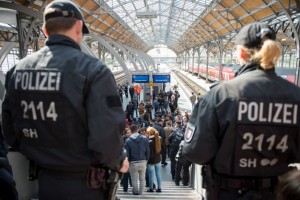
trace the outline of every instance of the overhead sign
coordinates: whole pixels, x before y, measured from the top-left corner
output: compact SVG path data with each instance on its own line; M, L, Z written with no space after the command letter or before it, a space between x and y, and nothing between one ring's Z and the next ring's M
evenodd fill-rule
M169 83L170 81L170 75L153 75L153 82L156 83Z
M149 75L132 75L132 83L149 83Z

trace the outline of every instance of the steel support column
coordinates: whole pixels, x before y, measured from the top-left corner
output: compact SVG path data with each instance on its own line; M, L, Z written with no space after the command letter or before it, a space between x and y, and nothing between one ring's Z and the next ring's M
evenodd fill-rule
M139 50L137 50L133 48L126 45L123 45L123 47L125 47L128 51L132 52L134 57L136 58L140 65L143 71L148 73L148 68L145 64L143 60L139 57L140 53Z
M111 54L115 56L117 60L120 64L123 69L127 79L130 84L131 84L131 75L126 64L122 58L120 56L109 43L104 40L104 39L92 32L90 32L90 36L92 37L99 42L109 51L110 51Z
M25 53L24 39L23 34L22 25L21 18L21 14L19 11L16 16L18 36L19 48L19 59L21 59L25 57L26 56Z
M10 42L6 42L4 46L0 49L0 65L1 67L4 60L12 49L18 44L16 43Z
M136 63L133 58L132 55L130 55L126 49L121 45L114 41L109 41L109 42L120 49L127 57L132 63L135 69L135 71L139 71L138 66L137 67Z
M200 46L198 49L198 79L200 76L200 63L202 62L201 59L201 54L204 49L203 47L200 51Z
M299 84L300 74L299 69L300 71L300 38L299 33L300 35L300 30L297 30L289 13L290 13L284 6L280 0L276 0L280 7L281 7L287 18L293 31L296 42L296 46L297 50L296 49L297 54L296 71L295 80L295 84L298 86L300 86Z
M89 55L93 56L97 58L97 56L88 45L87 43L83 42L81 44L81 48L83 52Z
M195 53L196 49L195 46L192 50L192 76L194 73L194 65Z

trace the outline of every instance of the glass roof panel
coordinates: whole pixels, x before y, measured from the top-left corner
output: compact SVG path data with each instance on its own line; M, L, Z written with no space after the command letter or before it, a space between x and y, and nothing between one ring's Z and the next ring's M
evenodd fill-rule
M112 10L114 12L127 23L130 28L150 47L160 44L170 45L175 44L197 18L210 3L213 0L103 0ZM141 12L147 12L143 16L137 17L137 12L141 14Z

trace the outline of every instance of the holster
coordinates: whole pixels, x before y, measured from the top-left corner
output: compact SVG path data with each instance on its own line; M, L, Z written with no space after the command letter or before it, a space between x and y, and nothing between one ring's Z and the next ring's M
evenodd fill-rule
M101 167L90 166L87 172L87 186L91 189L100 189L104 191L107 190L107 185L106 181L108 174L106 169Z
M216 178L214 175L213 169L212 169L211 165L204 165L203 164L201 173L203 177L202 183L202 187L208 191L206 191L207 199L210 200L214 200L218 199L218 195L219 189Z
M107 181L108 185L107 199L110 200L115 200L116 198L116 194L118 189L119 183L122 177L122 173L116 171L110 170L108 171L110 171L109 176Z
M89 188L94 189L99 189L105 192L106 199L109 200L115 200L116 198L116 193L118 189L119 183L121 179L121 173L118 172L107 168L95 166L90 166L88 170L87 177L87 184Z
M215 177L213 175L213 170L211 166L209 165L203 165L201 171L201 173L203 177L202 182L202 186L203 188L208 190L213 188L216 184L215 183Z
M38 167L36 163L32 160L29 159L29 168L28 179L29 181L33 181L37 179L38 177Z

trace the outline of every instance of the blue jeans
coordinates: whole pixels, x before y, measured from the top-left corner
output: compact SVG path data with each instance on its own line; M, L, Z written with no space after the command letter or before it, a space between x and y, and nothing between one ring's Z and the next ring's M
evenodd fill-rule
M153 189L154 177L156 174L157 184L157 188L160 189L161 189L161 165L162 164L158 163L153 165L151 164L149 164L147 165L149 177L149 188L152 189Z

